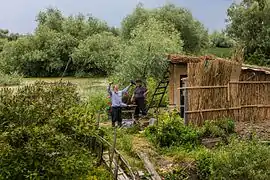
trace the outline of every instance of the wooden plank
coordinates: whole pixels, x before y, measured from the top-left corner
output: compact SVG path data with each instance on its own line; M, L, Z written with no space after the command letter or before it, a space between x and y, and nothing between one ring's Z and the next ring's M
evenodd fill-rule
M235 84L270 84L270 81L232 81L228 83Z
M107 154L105 155L103 155L103 159L106 165L110 170L112 174L116 174L115 173L116 166L115 168L116 161L114 158L112 165L112 166L110 169L110 164L109 155ZM118 171L117 175L118 173L117 179L120 180L130 180L130 178L125 174L124 170L120 167L118 167Z
M194 113L209 112L220 111L233 110L237 110L241 108L242 107L235 107L231 108L226 108L212 109L204 109L200 110L188 111L185 113Z
M154 180L161 180L161 178L156 171L153 164L151 163L148 157L145 153L141 152L139 152L137 153L141 160L143 160L145 167L148 171L153 177Z
M270 105L246 105L238 107L227 108L211 109L205 109L190 111L185 112L187 113L194 113L209 112L219 111L234 110L238 110L242 108L270 108Z
M182 87L177 88L178 90L193 89L204 89L219 88L226 88L229 86L225 85L227 86L196 86L188 87L184 87L180 88Z

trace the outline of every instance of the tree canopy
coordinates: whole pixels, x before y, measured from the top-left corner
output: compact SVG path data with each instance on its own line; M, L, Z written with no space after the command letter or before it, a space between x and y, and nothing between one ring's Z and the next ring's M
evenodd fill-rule
M246 47L245 52L246 60L252 63L263 65L270 65L270 18L269 20L270 14L270 0L244 0L239 4L233 3L227 12L228 16L228 23L227 31L229 35L241 43Z
M180 38L183 40L183 51L191 53L196 53L202 50L208 46L209 42L208 35L207 31L201 23L192 16L191 12L184 8L178 7L172 4L168 4L160 8L150 10L143 8L142 4L139 4L132 14L128 15L122 22L122 34L125 39L131 38L131 33L138 25L142 24L150 18L154 18L159 21L164 22L173 26L179 33Z
M181 53L182 51L183 42L180 38L180 34L174 28L174 27L166 23L159 21L154 18L151 18L146 21L135 28L131 33L131 37L124 47L121 53L120 58L120 65L117 67L116 74L121 80L126 81L130 80L132 78L139 78L144 80L148 77L160 78L163 74L162 73L167 67L166 55L173 53Z

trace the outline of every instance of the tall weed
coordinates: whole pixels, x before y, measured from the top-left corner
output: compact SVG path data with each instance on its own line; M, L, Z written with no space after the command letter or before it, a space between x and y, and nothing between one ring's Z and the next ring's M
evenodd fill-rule
M227 146L223 146L216 150L212 152L204 153L197 157L197 162L198 174L201 179L230 179L234 180L243 179L249 180L254 179L259 180L270 179L270 158L270 151L268 147L259 143L255 141L250 142L246 141L240 141L235 139Z

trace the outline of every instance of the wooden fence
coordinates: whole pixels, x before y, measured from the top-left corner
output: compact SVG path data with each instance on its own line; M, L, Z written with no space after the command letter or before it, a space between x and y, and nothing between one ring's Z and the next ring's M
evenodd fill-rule
M133 171L128 163L120 153L115 147L116 139L115 140L114 144L111 144L107 141L101 136L97 134L95 134L91 136L86 136L76 137L82 142L86 143L93 154L96 155L98 164L99 166L102 162L103 163L107 166L108 170L112 172L113 179L118 180L116 179L123 180L134 180L137 178L135 172Z
M236 82L229 82L228 85L220 86L208 86L188 87L178 88L185 91L186 105L185 117L187 122L198 125L202 125L205 120L215 120L225 118L231 118L237 121L254 122L270 120L270 81L238 81Z

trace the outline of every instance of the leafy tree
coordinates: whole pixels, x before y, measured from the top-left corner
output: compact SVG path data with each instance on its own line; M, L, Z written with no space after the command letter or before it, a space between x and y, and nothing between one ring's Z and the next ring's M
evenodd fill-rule
M270 15L270 0L244 0L239 4L233 3L227 12L228 16L228 23L227 31L229 35L240 42L246 47L245 51L245 55L248 61L254 63L261 65L270 65L270 21L269 17Z
M82 14L79 14L75 16L70 16L64 20L63 25L63 32L71 35L80 40L84 40L91 35L100 33L105 32L115 31L114 29L110 29L106 22L101 21L98 19L91 16L87 17Z
M45 10L47 11L42 11L37 15L36 20L38 24L38 28L41 25L46 26L51 29L59 32L62 31L62 26L64 19L63 15L62 15L61 11L55 8L49 8Z
M233 46L235 45L235 41L228 36L227 36L225 32L221 32L215 31L210 35L210 40L211 44L209 44L213 47L228 48L234 47Z
M16 40L21 36L17 33L10 33L9 30L4 29L0 29L0 39L6 39L10 41L15 40Z
M149 77L153 77L154 79L158 79L162 77L164 71L167 67L166 54L177 53L183 52L182 51L183 42L180 38L180 34L169 24L164 23L159 21L154 18L151 18L144 23L140 25L135 29L131 33L131 38L124 46L121 53L120 58L120 63L116 70L116 77L122 81L126 82L131 79L138 78L145 80Z
M8 41L7 39L1 39L0 37L0 52L3 50L4 46Z
M60 33L43 26L40 26L36 31L36 35L27 36L20 38L16 41L8 43L4 48L2 52L2 60L3 68L7 73L16 71L23 74L27 76L50 76L59 75L63 72L64 67L69 59L69 54L77 44L77 42L71 35Z
M72 55L74 65L76 66L78 72L82 71L86 73L99 74L107 75L111 73L115 66L119 57L119 48L120 40L117 36L116 38L112 33L104 32L103 33L97 34L89 37L85 40L81 42Z
M142 4L139 4L133 13L125 18L122 23L122 34L125 39L131 39L131 33L138 25L142 24L148 20L152 17L158 20L172 25L179 33L180 37L184 42L183 46L183 50L187 52L192 52L190 53L198 52L203 49L207 47L209 43L208 35L207 31L200 22L194 19L190 11L183 8L177 7L173 4L169 4L157 9L152 10L148 10L143 8Z

